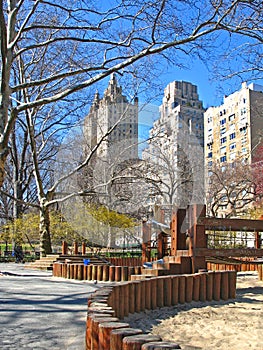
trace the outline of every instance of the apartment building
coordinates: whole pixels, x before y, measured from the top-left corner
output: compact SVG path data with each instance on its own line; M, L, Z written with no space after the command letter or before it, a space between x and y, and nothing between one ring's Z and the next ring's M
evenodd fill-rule
M102 98L101 99L98 92L95 93L94 99L89 113L84 122L84 130L86 141L87 151L91 150L100 142L102 142L96 153L98 157L106 159L109 163L116 162L120 162L127 159L138 159L138 99L136 96L133 103L128 101L127 97L122 93L122 87L118 85L117 79L115 74L112 74L111 78Z
M202 101L200 101L197 90L197 86L185 81L173 81L165 87L163 100L162 104L159 108L159 118L154 122L153 127L150 131L150 140L147 147L143 152L143 159L147 160L155 164L162 181L161 191L162 195L154 201L181 207L194 202L199 203L203 202L203 192L199 190L204 187L202 185L203 163L203 117L204 111Z
M223 171L232 163L232 173L238 175L235 166L238 164L253 164L258 158L258 152L263 134L263 86L258 85L253 83L249 85L243 83L240 90L235 92L228 96L225 96L223 102L220 106L208 108L204 115L204 142L205 166L207 170L207 174L206 189L208 189L212 171L216 167ZM222 199L222 205L219 210L220 216L226 215L229 211L229 196L227 205L224 205L225 196L223 194ZM249 199L245 192L245 186L243 189L243 200L249 202ZM238 189L236 184L236 189L233 189L232 197L236 194ZM242 208L242 202L233 204ZM242 184L244 186L244 180Z

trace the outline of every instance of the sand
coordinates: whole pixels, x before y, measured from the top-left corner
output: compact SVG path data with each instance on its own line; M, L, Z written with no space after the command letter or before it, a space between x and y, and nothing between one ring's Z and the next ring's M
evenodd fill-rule
M214 302L194 302L187 304L180 304L174 307L167 307L151 311L131 315L125 320L130 323L131 327L140 328L145 332L161 336L163 340L173 341L179 344L183 350L195 350L199 349L208 350L263 350L263 282L258 280L257 272L245 272L238 273L237 284L237 295L236 299L226 301Z

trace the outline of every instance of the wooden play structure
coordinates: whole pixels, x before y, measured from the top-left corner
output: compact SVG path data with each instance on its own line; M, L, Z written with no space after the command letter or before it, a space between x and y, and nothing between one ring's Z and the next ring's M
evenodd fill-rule
M263 250L261 246L261 234L263 230L263 220L231 219L206 217L206 210L204 205L192 205L184 209L173 210L170 229L161 224L156 233L156 239L154 249L157 254L154 258L151 254L151 233L151 223L143 222L143 234L142 257L130 258L105 258L93 255L87 255L85 246L83 242L80 253L76 241L73 247L73 255L67 255L67 243L63 242L62 253L53 265L53 276L80 280L117 281L124 281L137 280L145 278L181 274L190 274L210 270L230 270L243 271L247 270L258 271L259 279L263 280L262 268L263 264ZM213 247L208 244L208 238L216 232L251 232L254 236L254 248L230 246L226 249ZM84 259L89 259L89 265L85 264Z
M201 270L207 269L207 262L230 264L238 264L245 263L248 259L250 264L262 265L263 261L257 258L263 258L263 249L261 249L261 232L263 232L263 220L238 219L218 218L206 217L206 209L204 205L192 205L184 209L178 209L173 211L171 223L171 246L168 256L162 256L164 262L162 266L157 263L153 263L153 271L146 269L143 273L153 275L162 275L170 273L195 273ZM252 232L254 235L254 248L226 248L228 249L208 247L208 235L215 232L226 231ZM149 244L146 237L150 237L149 228L145 224L144 231L144 241L142 257L145 262L149 257ZM162 258L160 252L165 251L167 244L167 237L160 234L158 242L158 258ZM154 270L163 270L161 273Z

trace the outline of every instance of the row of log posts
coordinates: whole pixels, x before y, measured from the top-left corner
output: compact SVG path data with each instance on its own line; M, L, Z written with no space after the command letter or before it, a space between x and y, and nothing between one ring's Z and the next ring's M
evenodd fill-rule
M181 303L196 301L226 300L235 298L236 284L236 271L217 271L215 272L207 272L190 275L173 275L169 276L152 278L143 280L124 283L119 285L114 288L109 298L108 303L116 312L116 316L122 319L131 313L138 312L148 309L156 309L157 307L172 306Z
M262 264L256 263L252 263L229 264L207 262L207 269L210 270L214 271L221 270L234 270L238 272L245 271L258 271L260 267L263 263L262 261Z
M217 271L215 272L203 272L191 275L173 275L123 283L110 286L100 289L93 293L88 303L88 311L86 331L86 350L132 350L136 349L140 350L153 349L180 349L179 345L173 342L162 342L160 338L147 334L142 334L141 330L130 328L128 323L121 321L126 316L132 313L153 309L160 307L169 306L194 301L226 300L235 298L236 288L236 271Z
M85 280L90 280L117 282L130 280L130 275L137 275L141 274L141 266L134 267L130 266L126 266L92 265L76 264L72 263L63 263L57 262L53 264L53 277L61 277L70 279Z
M69 251L68 243L65 241L63 241L62 244L62 255L68 255ZM74 241L73 244L73 254L78 256L79 252L78 242ZM81 254L84 255L86 254L86 245L83 241L81 247Z

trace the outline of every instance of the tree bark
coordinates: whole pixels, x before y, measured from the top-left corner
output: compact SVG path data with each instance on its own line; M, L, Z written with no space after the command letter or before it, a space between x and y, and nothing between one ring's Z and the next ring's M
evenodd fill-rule
M40 256L43 257L47 255L48 254L52 253L51 239L50 236L50 224L49 211L48 207L45 206L45 199L40 200L40 214L39 212L40 218L39 228L40 236Z

